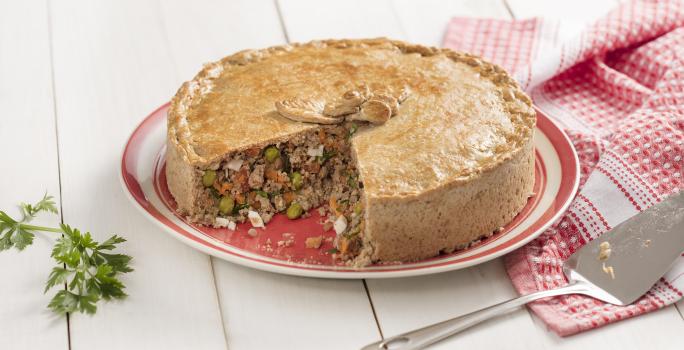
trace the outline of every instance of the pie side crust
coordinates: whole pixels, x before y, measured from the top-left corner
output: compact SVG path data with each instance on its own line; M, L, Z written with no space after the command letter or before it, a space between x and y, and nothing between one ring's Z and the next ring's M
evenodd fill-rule
M404 198L389 198L369 199L366 211L366 243L370 246L366 246L354 263L358 266L364 266L376 261L414 261L465 248L479 240L490 236L511 221L523 209L533 192L535 164L533 143L531 139L524 147L516 151L511 158L497 166L474 176L468 181L458 181L435 191L430 191L410 199Z

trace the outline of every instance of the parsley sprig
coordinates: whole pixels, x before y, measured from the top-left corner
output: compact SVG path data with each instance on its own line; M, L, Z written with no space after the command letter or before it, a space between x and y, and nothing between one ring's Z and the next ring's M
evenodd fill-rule
M97 309L96 303L101 300L123 299L127 296L124 285L118 278L120 274L133 271L128 264L132 259L129 255L113 253L117 245L126 241L123 237L114 235L102 243L95 242L89 232L84 233L63 223L57 228L32 225L28 223L41 212L58 213L53 197L46 194L40 201L33 205L22 203L20 207L22 219L16 220L0 210L0 251L16 248L21 251L32 244L36 231L62 233L56 241L51 254L58 266L54 267L48 278L44 292L58 286L67 286L55 294L47 307L59 314L78 312L93 314Z
M60 229L35 226L28 224L31 220L35 218L39 212L44 211L57 214L57 209L53 197L45 194L42 200L33 205L22 203L19 205L22 216L22 219L18 221L13 219L3 211L0 211L0 251L7 250L13 247L21 251L33 243L34 236L34 231L62 232Z

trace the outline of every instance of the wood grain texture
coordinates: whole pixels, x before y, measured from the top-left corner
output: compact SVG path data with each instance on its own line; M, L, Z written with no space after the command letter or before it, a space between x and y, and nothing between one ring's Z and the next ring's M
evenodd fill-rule
M304 42L316 39L343 38L369 38L374 37L405 38L404 33L391 5L391 0L377 0L369 1L359 0L329 1L307 0L277 0L288 38L292 42Z
M388 280L369 280L368 285L383 333L388 336L437 322L507 300L517 296L508 279L500 259L473 268L441 274L404 279ZM505 345L505 349L539 349L544 347L543 335L544 331L536 326L525 309L519 309L503 317L489 321L435 345L434 349L452 349L456 346L465 348L484 349L496 348Z
M0 148L2 152L0 171L0 209L16 219L20 217L17 206L19 202L36 202L47 191L59 200L59 181L51 71L47 9L45 1L27 1L18 3L0 2L0 111ZM14 250L0 252L0 347L4 349L68 349L68 331L66 318L52 315L46 307L55 290L43 295L46 278L55 264L50 255L52 245L56 237L54 233L37 233L33 244L21 252ZM59 215L43 214L35 223L55 226L59 224Z
M472 17L476 18L483 17L506 19L511 17L505 6L501 6L500 1L465 0L457 1L431 0L418 1L410 0L394 0L392 4L401 26L405 30L406 40L430 46L442 46L443 37L449 22L454 16Z
M170 97L178 83L165 32L160 20L159 9L153 2L123 1L110 2L92 1L60 1L52 4L51 14L57 108L64 216L65 221L84 230L91 230L97 239L102 239L115 232L129 239L122 249L133 256L134 272L123 277L130 297L122 302L103 304L95 316L74 315L71 319L71 349L226 349L226 342L209 257L174 240L142 216L124 196L118 176L122 148L133 128L151 111Z
M318 279L287 276L249 269L225 262L215 263L216 275L229 345L230 349L354 349L365 343L369 343L380 337L362 282L357 280L340 280Z
M552 19L561 19L564 21L574 21L586 23L593 22L618 5L618 0L577 0L573 1L545 0L505 0L513 16L518 19L533 17L537 16Z
M354 348L356 338L370 342L379 335L368 299L361 281L342 281L300 278L277 275L240 267L212 257L218 294L230 349L309 349L313 348L342 349ZM285 39L274 2L269 0L246 1L229 2L207 1L188 3L162 3L163 22L170 39L171 55L183 80L189 80L200 68L202 63L218 59L239 50L285 44ZM219 17L198 13L197 6L211 8L212 12L224 14ZM340 337L340 329L344 329L356 337Z
M556 20L560 22L557 35L560 42L577 35L587 26L604 15L618 4L618 0L591 0L561 1L555 0L551 1L545 0L505 0L513 16L519 19L534 17L543 17L552 20Z
M175 1L160 2L160 17L168 42L170 58L174 63L179 77L182 81L189 80L201 69L202 64L215 61L227 55L241 50L266 47L285 43L285 38L274 1L270 0L241 0L237 1L204 0L188 2Z

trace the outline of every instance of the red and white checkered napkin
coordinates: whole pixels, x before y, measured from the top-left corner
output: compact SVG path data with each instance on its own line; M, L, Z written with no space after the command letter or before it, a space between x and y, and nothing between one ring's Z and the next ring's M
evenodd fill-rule
M569 210L561 219L534 241L506 257L506 267L515 287L522 294L559 287L567 283L561 269L562 262L583 245L630 217L684 188L684 17L684 3L677 1L632 1L623 4L577 35L564 39L563 24L540 19L513 21L486 19L454 18L449 25L444 46L481 55L511 70L542 111L563 126L575 145L581 164L581 189ZM659 309L680 299L684 290L684 256L641 300L625 307L614 306L585 296L565 296L531 304L530 308L556 333L565 336Z

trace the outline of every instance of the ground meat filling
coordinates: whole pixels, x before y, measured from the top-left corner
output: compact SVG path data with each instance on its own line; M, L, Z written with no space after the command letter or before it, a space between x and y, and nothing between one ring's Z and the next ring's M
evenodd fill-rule
M199 200L204 213L193 218L197 221L219 227L231 227L236 222L251 221L252 225L258 227L269 222L276 213L282 213L292 220L308 216L311 209L318 208L326 220L324 227L336 230L337 255L345 259L350 259L357 255L361 248L363 228L363 209L362 205L363 185L359 180L357 170L351 158L349 139L356 130L357 124L348 123L344 125L326 126L309 133L303 134L287 141L260 148L253 148L232 154L212 169L199 170L204 190Z

